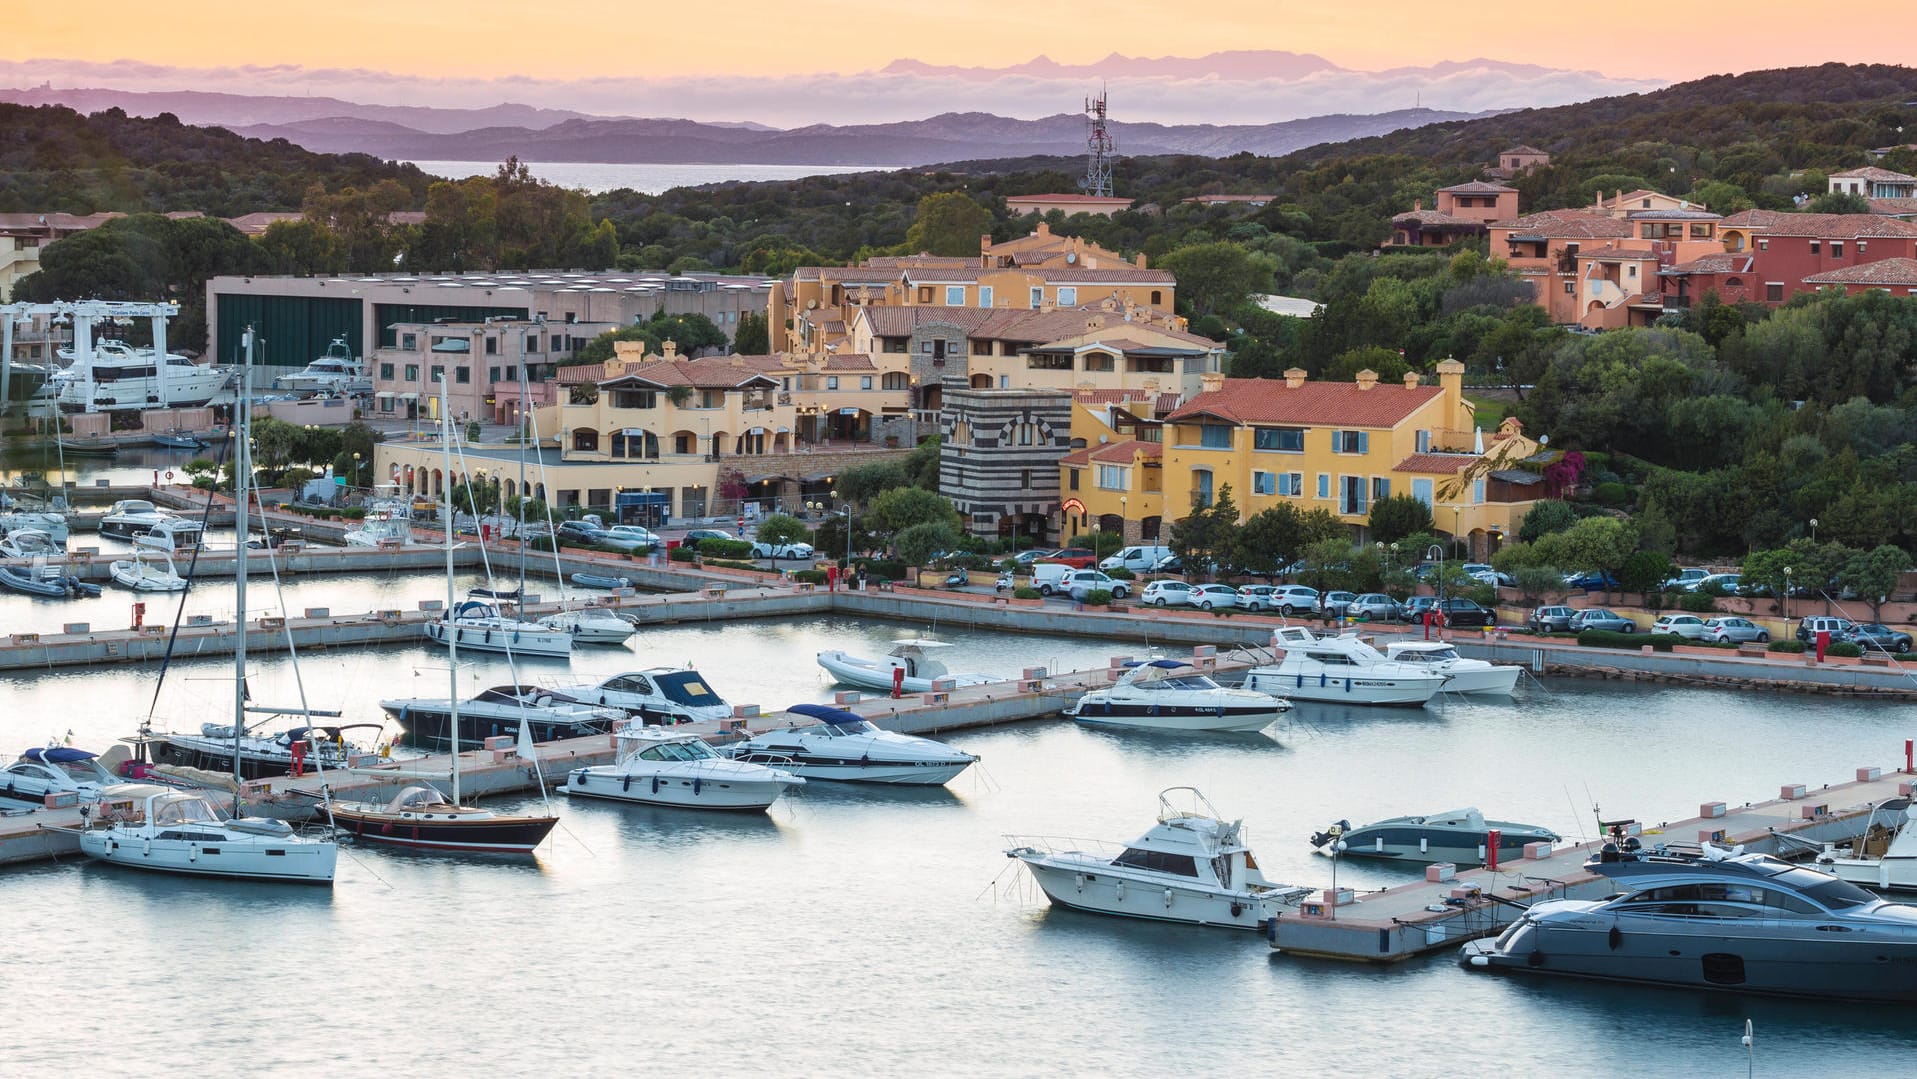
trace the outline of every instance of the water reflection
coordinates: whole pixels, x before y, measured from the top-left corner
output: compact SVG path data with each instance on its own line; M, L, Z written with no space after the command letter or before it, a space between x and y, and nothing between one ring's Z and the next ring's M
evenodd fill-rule
M612 819L619 838L640 850L674 852L702 849L711 845L747 841L762 843L777 840L784 829L775 816L780 815L783 801L768 811L724 811L622 803L589 799L568 799L568 813L580 816L588 823L599 824Z

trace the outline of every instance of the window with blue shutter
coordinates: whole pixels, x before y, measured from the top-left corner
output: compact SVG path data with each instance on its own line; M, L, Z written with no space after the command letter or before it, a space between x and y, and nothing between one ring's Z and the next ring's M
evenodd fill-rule
M1422 502L1428 507L1433 505L1433 481L1429 479L1412 479L1412 496Z
M1330 499L1330 476L1321 472L1317 477L1317 498L1322 499Z

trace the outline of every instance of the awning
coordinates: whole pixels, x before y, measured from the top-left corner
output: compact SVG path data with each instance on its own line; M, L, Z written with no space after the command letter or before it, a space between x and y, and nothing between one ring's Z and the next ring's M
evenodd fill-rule
M822 472L813 472L805 474L802 479L806 482L818 482L831 479L836 473L828 471Z
M396 392L392 391L380 391L374 395L376 399L392 399L398 396Z
M420 395L416 392L405 392L397 395L398 399L410 401L417 400Z
M754 484L775 480L788 480L792 477L779 473L758 473L745 476L745 483Z

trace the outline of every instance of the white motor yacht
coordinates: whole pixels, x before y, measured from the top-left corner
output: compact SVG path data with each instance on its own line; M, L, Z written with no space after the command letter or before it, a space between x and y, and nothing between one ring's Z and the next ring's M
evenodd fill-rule
M325 354L313 360L302 371L276 378L273 387L278 390L342 396L363 395L372 392L372 380L368 377L365 365L353 356L345 337L337 337L330 343Z
M114 502L98 525L99 534L128 539L149 531L176 516L171 511L158 507L151 501L142 499L127 499Z
M1447 677L1443 689L1448 692L1511 695L1523 669L1515 665L1501 665L1461 656L1453 644L1443 641L1404 640L1387 642L1385 655L1389 660L1412 664L1421 664Z
M70 529L64 513L51 510L32 510L17 509L0 514L0 530L8 534L21 530L33 530L42 532L63 551L70 537Z
M100 763L96 753L68 746L50 745L26 749L16 760L0 770L0 796L39 803L49 795L72 793L81 802L96 802L104 789L125 783Z
M133 536L133 541L136 545L162 551L172 552L189 551L201 545L203 538L203 530L199 522L182 516L169 516L154 525L146 531Z
M1388 818L1356 829L1343 820L1309 837L1314 848L1348 857L1389 859L1413 863L1452 862L1461 865L1485 864L1490 832L1497 831L1500 861L1522 859L1525 845L1536 842L1558 843L1560 835L1542 826L1499 820L1487 820L1476 807L1436 814Z
M456 640L458 648L481 651L506 652L524 656L570 656L574 637L570 632L502 615L496 605L469 599L436 621L427 623L425 628L428 638L443 644Z
M816 721L767 731L731 748L733 759L782 768L809 779L903 785L938 785L947 782L980 758L931 739L885 731L855 713L819 704L798 704L786 709L789 713Z
M1873 807L1862 836L1847 849L1828 848L1816 858L1817 868L1851 883L1881 890L1917 891L1917 828L1911 824L1911 798L1899 797L1882 802Z
M342 537L347 546L378 547L384 544L406 545L412 542L412 498L395 485L382 485L376 489L374 498L367 503L365 515L357 527L347 530Z
M535 744L607 734L627 724L628 714L621 709L588 704L567 693L532 685L501 685L457 702L460 742L471 747L490 737L516 734L521 723L525 723ZM399 722L407 743L439 749L451 743L450 724L453 703L447 698L412 698L381 701L381 708Z
M636 631L636 627L616 612L603 607L585 607L541 617L538 621L540 625L571 633L576 643L587 644L622 645Z
M201 365L184 356L168 352L162 365L151 350L138 350L115 340L95 343L89 356L73 350L60 349L62 359L71 359L73 365L50 376L51 395L63 411L142 409L155 406L190 407L205 405L227 385L230 373L210 365Z
M655 667L611 676L596 683L561 687L556 691L579 701L622 710L625 714L648 724L674 724L731 718L734 707L718 694L697 671L690 668Z
M1053 904L1084 911L1145 919L1256 930L1294 905L1312 889L1267 882L1244 841L1242 821L1225 822L1196 788L1172 787L1160 793L1157 824L1130 843L1101 850L1061 849L1058 841L1010 836L1007 856L1022 861Z
M1287 701L1263 692L1223 687L1182 660L1159 659L1127 663L1128 671L1110 688L1090 691L1064 713L1085 724L1170 731L1210 732L1263 730L1292 707Z
M789 771L728 759L695 735L658 727L630 727L617 732L621 758L614 765L573 769L560 789L571 795L685 808L762 810L774 803L788 787L803 785L805 780Z
M131 559L115 560L109 564L109 572L113 581L124 587L137 591L176 592L186 590L188 580L177 573L169 553L147 549L136 549Z
M0 539L0 556L25 559L52 555L64 555L64 546L55 543L48 531L32 528L22 528L8 531L4 539Z
M247 779L345 768L356 758L372 758L376 749L351 743L344 732L352 727L380 731L382 724L369 723L338 726L299 725L274 733L247 730L236 739L231 723L204 723L198 733L144 731L133 740L145 746L156 764L188 767L210 771L235 771Z
M87 856L116 865L194 875L332 884L338 850L334 842L301 837L284 820L229 816L204 793L146 784L121 784L106 790L79 835L79 846Z
M934 680L950 679L958 686L982 685L1003 680L992 676L949 672L942 663L926 655L928 650L951 647L948 643L926 638L898 640L886 656L874 659L852 655L840 650L828 650L817 654L817 663L832 674L838 683L881 692L889 692L896 687L905 692L922 693L930 690Z
M1277 664L1255 667L1246 675L1245 688L1298 700L1345 704L1422 706L1447 685L1447 676L1425 664L1391 661L1353 633L1320 639L1302 627L1283 627L1274 633L1274 646L1285 653Z

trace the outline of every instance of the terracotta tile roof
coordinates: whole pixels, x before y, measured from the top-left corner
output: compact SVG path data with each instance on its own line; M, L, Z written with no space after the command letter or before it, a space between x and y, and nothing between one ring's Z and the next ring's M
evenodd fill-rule
M1709 220L1720 220L1722 215L1699 209L1656 209L1635 211L1626 216L1631 220L1679 220L1686 221Z
M604 364L585 364L583 365L567 365L556 368L553 380L562 385L580 385L599 382L604 376Z
M1009 204L1031 202L1041 202L1061 204L1078 204L1100 206L1130 206L1134 200L1125 198L1096 196L1079 193L1054 193L1007 196L1005 201Z
M832 354L827 356L824 363L824 369L830 371L872 371L878 369L868 355L860 353L858 354Z
M1503 184L1475 180L1437 189L1438 192L1469 195L1486 194L1495 195L1509 193L1516 193L1517 189Z
M1499 157L1513 155L1546 155L1546 152L1526 144L1522 144L1500 152Z
M1366 391L1353 383L1308 381L1294 389L1281 379L1247 379L1227 378L1222 389L1198 394L1166 417L1171 421L1200 416L1212 416L1239 424L1343 425L1385 429L1396 425L1443 392L1438 386L1406 387L1398 383L1381 382Z
M1474 454L1417 453L1408 457L1398 463L1393 470L1398 472L1445 475L1455 474L1480 459Z
M1025 273L1048 283L1175 284L1175 276L1165 270L1139 269L1130 265L1107 269L1045 267L1026 269ZM936 267L932 268L909 267L904 270L904 281L915 284L960 283L978 281L981 277L1008 272L1003 268L985 268L969 265L951 268Z
M743 355L735 354L722 358L764 373L789 371L794 368L795 363L786 357L775 355Z
M1917 176L1913 176L1875 166L1867 166L1829 174L1830 179L1861 179L1873 182L1910 184L1917 184Z
M1206 205L1215 204L1242 203L1263 204L1276 201L1277 196L1268 194L1209 194L1190 196L1181 201Z
M1138 456L1155 457L1162 457L1163 447L1161 443L1148 442L1136 440L1126 440L1090 448L1090 459L1096 461L1130 463Z
M777 381L747 365L736 363L729 357L716 357L709 359L658 360L628 367L620 376L604 380L601 384L641 383L666 388L682 385L700 389L733 389L756 383L776 388Z
M1661 270L1661 274L1670 275L1735 273L1752 273L1754 262L1753 256L1746 254L1716 254L1705 256Z
M1917 224L1874 214L1819 214L1756 210L1748 210L1723 218L1724 227L1740 227L1756 229L1773 236L1804 237L1825 239L1884 238L1917 238Z
M1037 345L1063 342L1107 330L1151 338L1164 337L1210 349L1219 347L1217 342L1188 332L1137 322L1127 323L1120 314L1092 306L1039 311L1026 308L982 308L923 305L915 306L875 306L860 308L853 317L865 319L872 335L880 337L908 337L924 325L939 323L954 325L969 338Z
M1804 277L1802 282L1809 284L1900 286L1917 286L1917 259L1897 257L1846 267Z
M1867 202L1872 213L1886 216L1901 217L1917 214L1917 198L1869 198Z
M1553 238L1582 239L1629 238L1633 232L1631 224L1627 221L1585 210L1560 209L1536 212L1513 220L1495 222L1489 227L1512 230L1515 234L1534 234Z
M1426 229L1465 229L1482 230L1484 226L1482 222L1469 221L1435 210L1421 210L1402 213L1392 217L1391 222L1394 226L1414 224Z
M1060 459L1061 466L1080 467L1089 465L1092 452L1091 447L1070 452Z
M61 212L44 213L21 212L17 213L0 213L0 228L11 230L43 230L76 231L93 229L111 219L126 216L119 212L101 212L84 215L77 215Z

